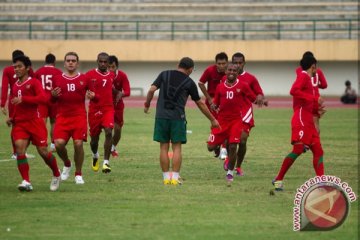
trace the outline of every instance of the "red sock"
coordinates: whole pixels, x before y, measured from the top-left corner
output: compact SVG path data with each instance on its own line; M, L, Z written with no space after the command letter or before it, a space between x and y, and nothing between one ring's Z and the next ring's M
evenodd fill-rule
M58 168L56 159L54 155L50 152L49 152L47 156L47 160L46 158L45 162L51 169L53 173L53 176L58 177L60 176L60 173Z
M320 143L315 143L312 147L311 145L311 150L313 153L313 165L315 172L317 176L321 176L324 175L324 171L323 156L323 151L322 147Z
M29 182L30 182L29 175L29 166L28 161L26 157L26 155L18 155L17 158L17 166L20 173L23 179Z
M67 167L71 167L71 161L69 159L64 161L64 166Z
M288 170L292 165L297 158L299 156L302 154L304 149L303 144L296 144L292 146L294 147L293 148L292 152L287 155L283 161L281 168L275 180L283 180L283 179L285 175Z
M82 176L82 172L80 171L76 171L75 174L75 176Z

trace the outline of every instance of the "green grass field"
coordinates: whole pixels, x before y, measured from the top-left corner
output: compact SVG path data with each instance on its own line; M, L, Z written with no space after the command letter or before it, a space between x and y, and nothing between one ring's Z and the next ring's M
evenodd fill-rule
M0 118L0 239L68 239L205 239L358 239L359 200L351 204L350 214L343 225L333 231L321 232L293 232L293 202L296 191L305 181L314 176L311 153L307 153L300 157L289 171L285 179L285 191L270 197L271 181L276 174L284 157L290 150L290 109L255 109L256 126L251 133L248 143L248 152L243 166L246 176L236 177L231 188L226 187L225 174L221 162L206 150L206 142L209 132L209 121L196 109L187 109L188 127L193 133L188 135L188 143L183 146L183 162L181 175L185 180L183 186L164 186L158 160L159 144L152 141L154 110L149 115L145 115L141 108L127 108L125 112L125 124L121 143L119 147L120 158L111 160L113 172L108 175L92 172L89 143L85 144L86 159L83 170L85 185L79 186L74 184L73 177L60 185L59 192L49 192L51 172L39 157L30 160L30 173L34 191L29 193L20 193L16 187L21 181L15 161L6 161L10 156L9 128L5 124L4 116ZM321 121L321 134L324 151L325 171L327 175L336 175L349 184L358 197L358 109L330 109ZM32 145L28 151L35 155L35 150ZM62 161L58 159L59 166L63 166ZM69 148L71 155L73 150Z

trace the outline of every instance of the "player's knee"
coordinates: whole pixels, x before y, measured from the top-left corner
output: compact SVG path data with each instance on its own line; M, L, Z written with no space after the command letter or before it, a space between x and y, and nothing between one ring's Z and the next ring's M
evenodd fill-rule
M209 144L208 143L207 148L209 152L214 151L217 147L217 145L213 145Z
M55 147L58 148L63 148L65 145L65 141L63 140L55 140Z
M37 147L37 150L39 154L43 159L47 159L48 157L48 153L49 153L47 149L47 147Z
M83 142L81 141L75 141L74 143L74 147L77 149L84 147L83 146Z
M298 155L301 155L304 151L305 145L303 144L295 144L294 143L292 152Z

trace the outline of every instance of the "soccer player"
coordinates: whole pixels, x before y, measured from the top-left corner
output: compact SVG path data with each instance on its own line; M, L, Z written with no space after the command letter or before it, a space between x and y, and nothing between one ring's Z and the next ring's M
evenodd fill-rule
M109 55L103 52L98 54L97 60L98 67L87 72L86 76L89 80L90 90L96 94L90 101L89 105L88 118L90 130L90 135L91 139L90 144L93 155L92 169L96 172L99 170L99 160L98 146L100 134L103 128L105 133L104 150L104 159L102 167L102 173L111 173L111 168L109 162L111 152L112 140L112 130L114 126L114 109L112 96L113 82L115 76L112 72L108 71Z
M9 116L13 116L13 108L14 110L13 104L9 101L7 105L8 109L7 111L6 109L6 105L8 98L8 93L9 95L9 99L13 98L11 89L15 83L18 79L18 78L15 73L13 64L9 66L5 67L3 70L2 81L1 102L0 106L1 108L2 113L5 115L9 114ZM24 55L24 52L20 50L14 50L12 53L12 61L14 64L14 59L19 56ZM12 139L13 153L11 157L11 158L16 159L16 151L15 146L13 141ZM29 72L29 76L33 77L34 73L31 67L30 66ZM29 158L34 158L30 154L26 154Z
M246 148L247 140L249 136L251 129L255 126L254 123L253 109L252 102L246 99L246 104L243 105L242 113L243 121L243 131L241 135L241 139L238 150L237 154L236 171L238 176L244 175L242 168L241 170L241 165L244 159L246 152ZM232 63L237 64L239 68L239 73L238 78L240 81L248 84L250 88L256 95L256 99L255 103L260 107L264 105L266 106L268 105L268 101L264 96L262 89L256 77L243 69L246 63L244 54L237 52L232 57ZM224 164L224 168L226 170L227 162L225 159Z
M213 104L213 100L215 92L217 86L225 75L226 66L228 62L228 57L226 53L220 51L215 57L215 63L207 67L198 81L198 85L200 89L204 95L206 99L205 103L212 114L217 118L217 113L210 108ZM215 151L215 158L220 154L220 159L225 159L227 154L227 150L226 150L225 146L221 148L220 152ZM207 84L207 87L204 85Z
M293 111L294 111L291 122L292 131L291 142L293 149L284 159L278 174L273 181L276 191L283 191L283 180L288 170L299 156L308 149L312 150L313 157L313 165L316 175L319 176L324 175L323 152L318 132L316 129L313 119L314 102L317 102L321 106L323 102L322 98L315 93L311 78L315 76L316 72L316 59L312 56L306 56L300 61L300 65L303 70L300 74L297 75L296 79L291 88L290 93L293 97Z
M118 69L118 65L119 65L117 57L112 55L113 56L109 56L109 71L114 72L115 76L113 84L113 99L115 115L114 116L114 131L112 140L112 144L111 153L113 157L117 157L118 153L116 147L119 142L121 138L121 132L124 122L124 116L123 118L124 110L124 105L123 98L130 96L130 86L128 78L125 72Z
M38 69L35 73L35 78L41 80L42 86L45 91L48 101L44 104L39 105L38 110L41 118L42 118L46 121L48 117L50 121L50 133L51 141L50 150L55 152L55 147L54 143L53 132L56 114L56 106L51 100L50 102L51 96L51 91L53 87L53 80L56 75L61 75L62 71L55 67L56 58L54 54L48 53L45 58L45 65Z
M218 121L214 117L206 106L201 100L195 82L189 77L195 67L192 58L184 57L179 62L177 70L169 70L161 72L150 88L147 94L146 100L144 104L144 112L149 113L150 104L155 92L160 88L159 96L157 102L155 123L154 136L154 141L160 142L160 164L163 174L163 183L166 185L170 184L175 185L182 184L179 180L179 174L182 161L181 146L187 142L186 135L186 127L185 106L189 95L201 111L211 122L211 127L219 127ZM169 153L170 141L173 153L172 164L172 175L169 171L170 167Z
M60 172L57 165L56 159L47 148L47 130L44 121L38 115L38 111L37 111L39 103L45 103L46 99L45 94L42 88L40 81L29 76L29 72L31 64L30 60L27 56L21 55L14 58L14 67L15 73L18 78L12 89L12 97L11 102L14 106L13 113L7 121L7 125L13 125L11 134L15 144L16 149L18 169L23 179L22 183L17 186L20 191L32 191L33 188L30 182L29 171L29 165L25 153L30 141L35 145L39 154L52 171L53 175L50 186L50 190L55 191L59 188L60 180Z
M88 85L89 81L84 74L80 74L77 70L79 63L79 58L76 52L67 52L64 58L64 66L65 70L63 74L54 77L53 88L51 92L52 96L52 100L56 101L58 105L54 131L54 139L57 153L64 163L63 170L61 174L61 180L68 180L72 166L67 152L66 145L71 137L73 139L75 170L75 184L85 184L82 175L82 167L84 159L83 141L87 142L87 118L85 106L85 98L86 94L90 98L94 96L94 93L87 91L89 87Z
M226 81L218 85L216 89L213 101L213 110L218 110L218 120L221 127L212 129L208 142L208 151L214 151L227 139L229 152L228 157L229 160L226 178L229 185L233 180L233 172L236 160L236 154L237 146L240 142L241 135L243 127L242 112L242 107L245 103L245 99L249 99L250 102L255 102L256 96L251 90L247 84L237 79L238 73L238 65L231 63L227 65L226 74Z
M311 82L314 88L314 92L316 96L320 96L319 88L322 89L326 89L328 84L327 83L325 76L322 70L318 67L317 66L316 74L312 77L311 78ZM320 134L320 125L319 121L321 117L325 112L324 106L319 106L317 102L314 102L313 117L316 129ZM314 57L313 53L309 51L308 51L303 54L303 58L309 56L310 56ZM301 74L302 70L301 66L299 66L296 70L296 75Z

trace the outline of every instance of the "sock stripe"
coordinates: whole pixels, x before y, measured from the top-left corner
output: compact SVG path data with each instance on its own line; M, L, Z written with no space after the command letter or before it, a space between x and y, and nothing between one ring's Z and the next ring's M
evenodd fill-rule
M23 159L17 159L17 165L26 164L28 164L28 162L27 158Z
M286 158L290 158L295 161L299 155L293 152L289 153L286 157Z
M323 156L321 156L318 161L317 165L319 168L319 165L323 163Z

